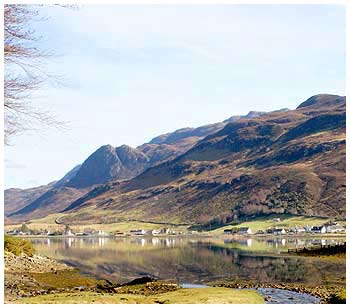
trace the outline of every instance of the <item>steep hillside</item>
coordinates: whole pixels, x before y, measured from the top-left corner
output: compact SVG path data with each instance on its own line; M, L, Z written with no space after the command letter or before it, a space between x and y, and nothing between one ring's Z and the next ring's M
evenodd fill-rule
M95 185L100 185L108 182L112 180L124 180L133 178L149 168L175 158L189 149L197 142L209 134L218 131L228 123L234 122L241 118L250 118L258 116L263 113L254 111L244 116L234 116L222 122L211 124L196 128L186 128L154 138L149 142L135 148L125 145L120 146L116 148L110 145L106 145L102 146L89 156L82 164L75 167L64 176L63 178L52 185L48 185L38 188L26 190L21 190L13 189L5 191L6 198L5 207L5 213L14 221L21 221L26 219L39 218L64 209L88 192L94 189Z
M104 185L104 189L91 195L87 195L70 206L61 219L64 222L111 222L126 219L177 223L182 222L197 224L222 223L246 217L274 213L281 213L344 218L345 214L345 97L317 95L301 104L296 110L270 112L254 118L242 118L203 138L186 152L174 159L150 168L129 181L111 183Z

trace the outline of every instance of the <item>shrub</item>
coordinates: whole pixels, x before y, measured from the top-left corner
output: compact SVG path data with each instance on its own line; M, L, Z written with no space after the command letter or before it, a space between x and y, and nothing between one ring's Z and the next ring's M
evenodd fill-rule
M27 255L29 256L33 256L35 252L35 250L31 242L28 241L23 239L17 238L11 236L5 235L4 240L4 246L5 252L10 252L16 255L17 256L21 255L22 253Z
M346 292L345 288L332 295L329 298L327 303L332 304L346 304Z

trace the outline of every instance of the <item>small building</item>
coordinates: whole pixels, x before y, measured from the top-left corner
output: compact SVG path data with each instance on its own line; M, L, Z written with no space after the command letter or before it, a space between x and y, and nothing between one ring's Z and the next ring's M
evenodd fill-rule
M271 229L267 229L266 232L267 234L280 235L285 234L287 233L285 229L283 228L269 228Z
M273 222L280 222L282 220L279 218L275 218L274 217Z
M108 234L104 231L100 230L98 232L98 236L104 236Z
M326 233L337 233L344 232L345 230L341 225L337 224L327 224L323 226L326 228Z
M315 226L311 228L311 232L314 233L326 233L326 227L324 226Z
M239 228L237 233L240 234L252 234L252 230L248 227L242 227L240 228Z
M279 235L286 234L286 230L283 228L274 228L273 230L273 234L275 235Z
M232 234L233 233L233 229L225 229L224 232L224 234Z
M310 226L305 226L304 228L306 233L311 233L312 232L312 228L314 227Z
M172 235L176 235L176 231L171 229L170 231L169 229L169 234Z
M162 228L160 231L161 234L169 234L170 230L169 228Z
M131 230L135 232L131 232L134 233L136 235L145 235L146 233L146 231L142 229L137 229L139 230Z
M262 230L259 230L255 233L258 234L264 234L266 233Z
M78 236L85 236L86 234L82 232L79 232L74 235Z
M72 236L73 234L71 230L70 229L66 231L63 233L67 236Z
M160 234L161 232L161 230L160 230L154 229L156 230L152 230L152 235L155 236Z
M11 235L18 235L19 233L19 231L17 230L10 230L6 232L6 234Z
M306 232L305 228L301 227L297 227L297 226L295 227L290 229L291 234L292 233L299 234L304 233Z

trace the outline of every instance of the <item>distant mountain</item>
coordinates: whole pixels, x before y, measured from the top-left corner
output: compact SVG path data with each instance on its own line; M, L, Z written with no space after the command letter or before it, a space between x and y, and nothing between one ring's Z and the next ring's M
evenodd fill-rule
M58 211L63 209L67 206L64 201L71 202L72 198L78 198L88 191L75 191L75 194L70 190L67 194L67 189L65 189L65 185L75 176L81 165L77 165L59 180L38 187L26 189L21 189L13 188L5 190L5 201L4 214L8 217L14 215L26 215L27 213L31 213L35 216L42 217L46 214L45 208L43 210L41 203L44 202L44 207L48 208L53 212L55 208ZM58 204L63 204L62 208L57 208L54 201L56 199ZM36 214L33 213L37 210Z
M21 209L9 215L11 220L19 221L41 217L51 213L64 212L63 222L102 222L126 219L195 223L209 223L213 220L229 220L233 217L271 213L285 213L341 217L345 216L345 97L325 95L316 95L299 105L296 110L283 109L272 112L251 112L244 116L234 116L224 121L195 128L185 128L159 136L136 148L125 145L118 147L107 145L101 147L87 158L60 187L49 190Z
M25 189L14 188L6 189L4 193L4 202L5 204L4 211L5 217L20 210L27 205L35 200L49 190L54 186L55 182L52 183L33 188Z
M107 183L76 201L64 211L65 215L60 220L65 223L112 222L122 219L178 223L207 224L223 223L241 218L274 213L286 213L298 215L345 218L345 139L346 118L345 97L318 95L299 105L296 110L269 112L253 118L242 118L203 138L187 151L173 159L149 168L139 175L127 181Z

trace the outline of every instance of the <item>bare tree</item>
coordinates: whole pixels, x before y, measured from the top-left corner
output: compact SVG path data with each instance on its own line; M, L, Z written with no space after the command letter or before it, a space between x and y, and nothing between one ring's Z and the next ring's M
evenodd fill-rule
M53 55L38 49L40 38L31 27L30 23L38 17L38 13L37 6L31 5L4 4L4 60L5 64L4 85L4 108L5 116L4 120L5 130L5 144L8 145L12 136L24 130L36 128L37 125L60 126L64 124L59 122L48 112L34 107L32 103L33 98L32 94L42 86L44 82L52 78L45 69L45 61Z

